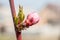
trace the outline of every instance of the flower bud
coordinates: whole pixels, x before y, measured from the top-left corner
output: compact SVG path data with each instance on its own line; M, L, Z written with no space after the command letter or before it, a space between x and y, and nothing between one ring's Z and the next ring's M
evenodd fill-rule
M25 25L27 26L31 26L39 22L39 18L38 13L34 12L33 12L29 14L28 13L27 19L25 21Z

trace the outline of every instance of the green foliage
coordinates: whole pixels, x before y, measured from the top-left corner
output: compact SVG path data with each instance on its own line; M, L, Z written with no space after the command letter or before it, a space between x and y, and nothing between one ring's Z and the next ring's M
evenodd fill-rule
M19 4L19 9L18 16L16 17L14 17L14 21L17 26L19 22L20 20L20 23L22 23L25 17L24 13L23 12L23 6L22 8Z
M23 21L25 17L24 13L23 12L23 7L19 6L18 18L19 18L20 22L24 22Z
M16 16L14 19L15 25L18 25L18 18Z

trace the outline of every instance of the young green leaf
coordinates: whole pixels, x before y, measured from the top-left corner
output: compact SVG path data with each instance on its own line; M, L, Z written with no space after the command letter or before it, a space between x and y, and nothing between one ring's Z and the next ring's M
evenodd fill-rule
M23 12L23 7L19 6L19 10L18 17L21 23L22 21L23 23L23 21L25 17L24 13Z

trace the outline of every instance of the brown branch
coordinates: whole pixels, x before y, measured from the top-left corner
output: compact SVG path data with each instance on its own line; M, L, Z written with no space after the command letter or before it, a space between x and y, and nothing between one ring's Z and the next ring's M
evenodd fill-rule
M17 29L14 21L14 16L15 18L16 14L14 3L14 0L9 0L11 10L13 19L15 30L16 32L17 40L22 40L21 32L18 32L16 29Z

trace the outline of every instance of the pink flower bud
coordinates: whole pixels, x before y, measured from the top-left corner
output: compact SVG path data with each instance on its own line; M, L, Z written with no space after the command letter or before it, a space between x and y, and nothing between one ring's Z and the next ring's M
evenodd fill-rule
M27 18L25 22L26 25L30 26L34 24L38 23L39 19L38 13L34 12L33 12L29 14L28 14Z

